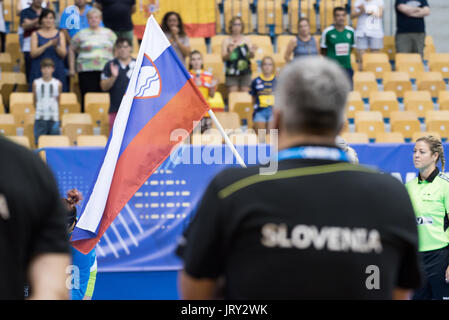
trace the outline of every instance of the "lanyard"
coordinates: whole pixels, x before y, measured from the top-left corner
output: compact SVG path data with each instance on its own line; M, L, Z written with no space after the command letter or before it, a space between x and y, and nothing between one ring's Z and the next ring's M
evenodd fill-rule
M349 162L347 154L342 150L337 148L317 146L309 146L305 147L295 147L287 149L282 150L277 154L278 158L278 161L289 159L314 159L327 160L344 161Z

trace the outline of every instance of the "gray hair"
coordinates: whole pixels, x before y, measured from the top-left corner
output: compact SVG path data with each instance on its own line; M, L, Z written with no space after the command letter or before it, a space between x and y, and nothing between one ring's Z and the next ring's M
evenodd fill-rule
M332 61L326 58L318 57L308 57L297 59L285 67L282 71L277 81L275 96L275 108L281 111L283 122L287 131L291 133L310 133L320 135L337 134L344 122L344 111L349 91L351 86L347 75L342 68Z
M93 9L92 7L86 15L87 17L88 18L93 15L97 14L98 15L102 18L102 11L95 7L93 7Z

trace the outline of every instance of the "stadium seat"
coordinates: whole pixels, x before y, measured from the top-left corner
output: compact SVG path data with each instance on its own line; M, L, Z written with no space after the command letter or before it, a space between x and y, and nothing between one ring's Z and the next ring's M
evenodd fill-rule
M203 56L208 53L205 41L205 39L201 37L199 38L191 38L189 39L191 50L192 51L196 50L200 52Z
M79 135L76 140L77 142L77 146L87 146L91 147L92 146L105 147L107 143L108 138L106 136L102 135Z
M10 95L13 91L18 92L28 92L29 86L27 82L25 73L17 72L2 72L0 82L1 94L3 98L3 101L6 106L9 106L9 99Z
M16 123L18 127L18 131L21 130L23 131L23 136L25 136L29 138L30 144L32 148L35 148L34 129L35 115L33 112L32 114L28 114L24 117L22 118L22 122L18 123L16 119Z
M265 56L273 56L274 52L270 37L267 35L250 35L248 36L252 44L257 46L257 51L256 49L254 60L259 61Z
M0 134L9 136L13 136L17 135L17 126L15 122L14 116L11 114L0 114Z
M369 139L375 139L377 132L384 132L385 130L382 113L378 111L359 111L355 113L355 126L356 132L362 132L367 134Z
M440 72L445 79L449 78L449 53L431 53L429 57L429 65L430 71Z
M298 22L300 18L308 18L310 22L310 32L313 34L317 32L317 25L315 9L315 5L316 1L314 0L306 0L308 1L288 1L288 10L287 8L288 21L287 30L291 33L298 34ZM301 16L299 16L300 11L299 6L299 2L301 2Z
M213 75L217 80L219 84L221 83L225 83L225 79L224 64L221 57L221 52L220 54L216 54L212 53L213 54L207 54L203 57L204 69L209 72L213 74Z
M31 114L34 114L35 112L34 100L33 93L27 92L13 92L10 96L10 113L14 115L16 123L19 124L24 123L26 117Z
M355 112L360 111L364 111L364 103L361 96L360 92L356 91L351 91L348 96L346 108L346 112L347 118L352 119L354 118L355 114Z
M416 113L419 118L424 118L427 111L434 110L433 102L429 91L406 91L404 94L404 107L406 111L412 111Z
M70 113L68 114L62 114L62 121L61 125L62 129L62 133L68 137L71 145L76 145L77 136L82 135L93 135L93 124L91 115L87 113Z
M381 91L377 92L372 92L370 95L370 111L378 111L382 114L383 118L389 118L391 112L395 111L399 111L399 104L397 100L396 94L392 91Z
M258 138L258 136L254 133L234 133L230 135L230 139L233 144L236 145L254 145L259 143Z
M287 48L288 44L291 40L295 40L297 38L293 35L278 35L276 39L277 50L275 51L283 56L281 57L283 57ZM290 3L293 2L295 1L291 1Z
M412 84L410 80L409 74L406 72L384 72L383 82L384 90L387 91L392 91L396 93L397 98L404 98L404 91L412 91Z
M320 0L319 5L320 3L319 10L320 20L320 24L321 30L323 30L334 23L333 13L333 9L336 7L346 7L346 6L348 2L347 0ZM347 23L349 26L349 14L348 17L348 23Z
M257 0L257 29L259 34L268 34L266 35L281 34L283 31L283 7L282 9L283 0Z
M356 72L354 75L353 79L354 85L354 90L360 92L362 98L369 98L370 94L374 92L378 91L378 86L376 81L375 74L372 72Z
M412 111L397 111L391 113L390 119L391 129L392 132L400 132L404 138L411 139L414 132L420 131L420 123L418 117L416 113Z
M412 79L416 79L418 75L424 72L424 65L421 57L419 54L409 53L397 53L395 57L395 61L396 71L407 72Z
M432 131L421 131L419 132L415 132L412 137L412 142L416 142L416 141L418 138L426 136L431 135L435 137L436 137L441 140L441 136L438 132Z
M0 114L5 113L5 108L3 103L3 99L1 95L0 96Z
M224 18L225 32L229 34L229 23L232 17L238 16L242 18L244 25L244 33L250 33L253 31L252 20L252 15L250 3L250 0L224 0L224 6L223 10Z
M13 70L13 64L14 64L10 53L6 52L2 53L0 53L0 67L2 72L12 72Z
M222 46L223 40L229 37L229 35L224 35L220 34L211 37L211 41L210 45L211 49L211 53L220 55L221 58L222 49Z
M449 110L449 91L440 91L439 94L438 99L439 109L442 110Z
M369 139L367 134L362 132L345 132L340 135L345 139L346 142L350 144L355 143L353 144L364 143L369 143Z
M210 129L201 134L192 134L191 140L191 144L194 145L221 145L223 140L222 136L217 129Z
M366 72L373 72L378 80L379 79L383 78L383 73L391 71L391 66L388 59L388 55L384 53L365 53L362 58L362 70Z
M242 103L252 104L252 97L249 93L245 92L230 92L228 96L228 101L229 111L234 111L234 105L239 102Z
M236 112L220 112L222 113L217 113L216 116L219 122L225 131L225 132L229 133L236 130L241 128L241 124L239 116ZM213 121L212 124L212 128L217 128L215 123Z
M13 141L18 144L23 146L27 148L31 148L31 145L28 137L24 136L7 136L7 138Z
M402 143L404 142L404 138L401 132L378 132L376 135L375 142L378 143Z
M428 61L430 57L431 54L436 52L436 49L434 44L433 37L429 35L426 35L425 39L424 56L424 60Z
M278 75L283 68L285 66L286 62L283 55L279 53L276 53L272 55L275 65L275 73Z
M60 98L60 103L59 107L60 115L68 113L80 113L81 111L81 106L79 102L76 94L72 92L62 92Z
M419 75L417 79L417 84L418 90L426 90L430 91L432 97L438 97L439 93L441 90L445 90L446 86L441 73L439 72L424 72Z
M17 33L8 33L6 34L5 47L5 51L9 53L10 54L13 65L15 65L19 64L24 60L23 55L20 49L19 34Z
M38 146L37 144L38 149L40 149L48 147L68 147L70 146L70 142L69 137L62 135L40 135L38 141ZM45 151L41 150L39 154L44 161L46 161L46 156Z
M426 113L426 117L425 121L426 125L426 129L429 131L435 131L439 133L442 138L449 138L449 111L443 110L445 111L429 111Z
M95 127L100 128L101 134L108 136L109 134L109 119L108 112L110 104L110 97L109 93L94 93L90 92L85 94L85 112L91 115L92 119L92 123Z
M395 60L396 51L395 38L394 36L384 36L383 43L383 49L380 51L388 55L389 60L391 61Z

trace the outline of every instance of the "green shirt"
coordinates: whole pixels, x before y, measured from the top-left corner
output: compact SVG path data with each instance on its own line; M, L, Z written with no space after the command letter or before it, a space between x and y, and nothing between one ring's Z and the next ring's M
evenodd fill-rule
M449 178L444 174L439 172L438 167L425 181L418 177L406 183L406 187L409 193L414 209L416 217L419 236L419 251L427 251L439 249L448 245L449 241L449 236L444 227L449 205Z
M344 30L340 32L332 25L325 29L322 35L321 40L321 48L327 49L327 57L331 59L335 60L345 69L351 69L351 50L355 45L354 34L354 30L352 27L346 26Z

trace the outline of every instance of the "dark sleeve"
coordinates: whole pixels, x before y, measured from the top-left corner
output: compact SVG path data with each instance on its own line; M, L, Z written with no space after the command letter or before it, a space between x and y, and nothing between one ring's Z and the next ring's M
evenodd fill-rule
M25 9L21 11L20 14L20 25L22 25L25 19L30 19L28 12L29 11Z
M39 193L45 198L37 202L40 208L36 208L40 213L39 219L37 224L34 228L31 252L31 256L44 253L69 253L70 248L68 239L66 222L67 212L63 205L57 186L52 173L44 163L38 158L37 161L41 162L36 165L39 174L40 184L39 182L40 189Z
M102 77L105 76L103 77L110 78L111 76L110 65L112 62L110 61L108 62L107 62L103 69L102 73Z
M249 93L252 96L257 97L256 83L256 79L253 79L251 83L251 85Z
M213 181L208 187L202 199L195 216L180 241L176 252L184 261L184 269L187 274L196 278L218 278L222 272L223 264L223 233L221 229L223 225L220 221L220 214L221 208L217 190Z
M421 7L430 7L427 0L422 0L422 4Z

